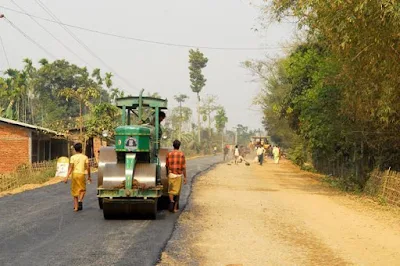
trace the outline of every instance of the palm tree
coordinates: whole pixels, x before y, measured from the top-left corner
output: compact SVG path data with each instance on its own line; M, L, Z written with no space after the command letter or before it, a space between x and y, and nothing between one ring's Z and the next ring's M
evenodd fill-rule
M217 109L217 115L216 113L215 118L217 133L218 131L221 135L221 140L222 144L221 145L223 151L224 145L224 131L227 121L228 123L228 118L226 115L225 109L223 107L219 107L218 111Z
M112 79L113 74L111 72L107 72L106 71L104 80L106 85L106 86L110 91L110 87L111 88L113 84Z
M179 112L180 116L179 127L179 139L183 138L182 137L181 133L182 129L182 103L186 101L189 97L187 95L183 94L177 94L179 95L175 95L174 98L179 104Z
M81 87L75 90L70 88L67 88L60 90L59 95L66 98L67 101L71 98L79 102L79 119L80 137L82 141L83 142L84 142L83 131L83 107L86 106L90 108L91 104L90 100L94 98L98 98L100 95L98 88L94 86L89 86L91 87Z
M103 80L101 76L101 72L99 68L95 68L97 69L94 69L91 76L96 79L98 85L102 85L103 84Z
M216 111L221 108L220 106L216 104L217 96L213 95L208 95L202 99L202 105L200 108L200 114L203 115L203 120L206 121L207 119L208 123L208 130L209 138L212 138L212 132L211 125L213 121L213 119L212 114Z
M23 99L26 94L25 79L25 75L19 71L15 69L6 69L5 74L9 76L6 80L9 91L8 92L9 104L6 111L6 116L10 119L17 119L19 122L21 118L21 104L24 109Z
M34 105L33 103L35 96L34 81L36 73L36 68L33 67L33 65L32 60L26 58L23 60L25 64L24 69L25 76L26 90L27 95L26 93L27 108L25 108L25 112L30 114L29 115L29 119L27 118L28 122L33 124L35 123L34 118Z
M110 96L113 103L115 103L116 98L119 98L124 97L124 91L120 90L117 88L112 88L111 90L111 94Z

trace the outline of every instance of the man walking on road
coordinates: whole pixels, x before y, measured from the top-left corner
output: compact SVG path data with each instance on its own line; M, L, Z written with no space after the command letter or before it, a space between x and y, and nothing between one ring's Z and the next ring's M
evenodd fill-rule
M175 140L173 143L174 150L168 153L166 159L166 167L168 179L168 192L170 201L169 210L172 212L178 212L178 203L182 185L182 175L183 177L183 183L185 184L187 183L186 166L185 156L183 152L179 150L181 143L179 140Z
M67 183L68 178L72 173L71 184L71 194L74 200L74 212L82 210L83 206L83 201L85 194L86 190L85 169L88 174L88 181L91 181L90 165L88 159L86 155L82 154L82 143L75 143L74 147L76 154L71 157L70 161L70 165L67 176L64 180L65 183Z
M238 145L236 145L234 151L235 164L236 164L237 166L239 157L240 153L239 150Z
M280 150L278 146L274 146L272 153L273 153L274 160L275 164L279 164L280 156Z
M226 160L229 150L228 146L226 145L224 148L224 162Z
M261 145L259 145L257 149L257 153L259 164L262 165L263 163L265 150L263 146Z

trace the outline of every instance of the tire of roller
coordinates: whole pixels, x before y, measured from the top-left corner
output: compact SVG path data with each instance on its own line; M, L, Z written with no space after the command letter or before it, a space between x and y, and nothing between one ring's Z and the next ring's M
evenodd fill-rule
M103 199L102 198L98 198L99 208L102 209L103 209Z
M143 216L153 220L157 218L157 207L158 199L156 198L144 203L135 203L135 202L124 204L118 204L107 202L103 202L102 207L103 205L103 213L104 219L111 219L121 217L127 218L129 217L133 218L138 217L142 217ZM135 205L137 206L130 206Z

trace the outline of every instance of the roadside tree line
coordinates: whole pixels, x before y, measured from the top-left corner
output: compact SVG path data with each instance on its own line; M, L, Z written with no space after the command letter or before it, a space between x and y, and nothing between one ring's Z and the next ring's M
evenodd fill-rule
M400 170L400 78L399 74L400 44L399 40L400 24L400 8L396 1L316 1L312 0L298 1L288 1L276 0L265 2L265 17L280 21L285 18L296 19L303 35L284 57L272 60L258 60L248 61L243 64L262 81L263 89L256 101L264 109L264 125L272 137L273 141L289 149L291 158L300 165L314 168L324 173L339 176L350 185L355 184L362 189L368 179L368 175L374 168Z
M80 67L65 60L57 60L50 62L46 59L41 59L36 65L29 59L23 59L24 65L22 69L7 69L0 79L0 116L11 119L52 129L68 135L70 129L79 129L81 141L85 141L88 137L101 135L103 130L107 130L112 138L113 129L120 124L120 112L113 103L117 97L129 96L122 90L113 85L113 73L104 73L98 68L91 72L85 67ZM202 89L205 85L206 80L201 72L201 68L205 67L208 60L200 51L191 49L189 59L190 78L193 84L192 90L197 96L198 104L196 109L185 105L191 91L174 95L175 105L170 111L164 127L164 132L168 132L168 145L172 138L182 139L185 148L192 153L210 153L214 145L220 151L224 143L234 144L235 133L226 129L228 118L224 107L220 105L215 95L200 95ZM192 116L196 110L201 121L193 122ZM147 96L162 98L159 93L148 93ZM242 125L243 133L248 133Z

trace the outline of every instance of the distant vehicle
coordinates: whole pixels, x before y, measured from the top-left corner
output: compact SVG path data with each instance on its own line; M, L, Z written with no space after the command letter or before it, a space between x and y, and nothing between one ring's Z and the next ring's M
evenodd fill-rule
M256 145L260 145L260 144L264 146L267 145L269 145L268 138L264 136L253 136L251 139L251 143L253 146L254 148Z

